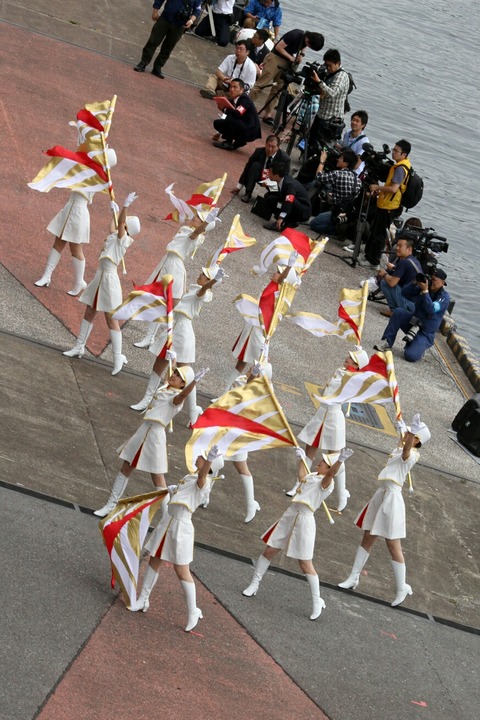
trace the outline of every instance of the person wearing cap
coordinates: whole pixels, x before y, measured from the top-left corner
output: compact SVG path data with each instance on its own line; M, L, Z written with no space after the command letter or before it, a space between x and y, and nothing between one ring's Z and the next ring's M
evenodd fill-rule
M194 364L196 355L196 345L193 321L199 314L205 304L211 302L213 298L211 290L216 283L220 283L225 276L224 270L216 264L208 268L202 268L202 272L195 283L191 285L174 308L172 348L167 350L167 329L150 345L149 351L156 357L144 396L140 402L130 406L133 410L142 411L149 405L154 393L160 382L160 378L168 366L169 359L176 360L178 367ZM203 410L196 403L196 392L194 388L188 397L186 409L189 417L189 425L193 425Z
M394 344L397 334L400 329L407 333L404 357L408 362L415 362L422 359L427 349L433 345L436 333L447 310L450 303L450 297L445 288L447 276L444 270L436 267L431 274L430 280L422 274L417 275L417 279L402 288L402 295L408 300L414 303L414 310L410 312L401 308L395 309L385 329L381 340L373 347L383 352L391 348Z
M310 620L317 620L326 604L321 597L319 579L312 562L316 532L314 513L331 493L334 487L334 477L338 472L341 464L353 454L352 450L344 448L334 460L324 453L317 466L317 472L305 475L289 506L280 519L276 522L261 536L267 547L256 563L252 583L242 592L246 597L256 595L261 581L274 557L280 550L284 550L287 557L297 559L309 585L313 605ZM296 446L295 451L297 458L301 459L305 457L304 451Z
M112 511L124 493L130 476L135 469L150 473L154 486L160 488L166 488L165 475L168 471L167 444L166 440L165 429L182 408L184 402L196 385L204 376L208 370L204 369L195 374L190 366L174 367L167 378L166 383L156 390L146 410L142 424L131 438L118 448L118 453L123 462L121 470L116 477L109 497L105 506L93 513L99 517L104 517Z
M336 456L346 443L346 422L341 403L328 405L322 404L320 398L320 404L315 414L299 434L298 439L305 443L306 456L305 461L299 463L297 481L293 488L286 493L290 497L294 496L305 474L306 466L311 467L316 454L319 449L331 456ZM368 354L360 346L356 346L354 351L349 352L342 366L338 368L324 390L323 395L328 396L333 394L339 389L345 372L364 368L369 362ZM337 502L337 512L344 510L347 504L350 494L346 487L346 476L345 469L342 463L335 479L335 483Z
M206 233L215 228L217 223L221 222L217 216L219 208L215 208L208 213L197 213L182 226L167 246L165 254L147 280L146 284L160 282L163 276L170 274L173 278L172 293L174 306L176 306L187 289L185 259L193 257L196 251L204 242ZM133 345L139 348L148 348L154 340L159 326L158 322L149 322L146 335Z
M241 332L237 338L232 348L232 352L237 361L234 369L229 375L226 386L223 393L228 392L236 378L244 372L248 365L252 365L256 363L262 355L266 358L268 357L268 347L265 347L265 338L260 324L253 324L246 318ZM272 275L270 283L265 288L260 295L259 302L262 296L270 291L273 293L278 293L283 282L288 282L293 285L300 285L300 280L294 268L295 263L298 257L298 253L294 251L289 256L286 267L278 266Z
M92 203L95 194L86 189L71 191L69 199L65 206L51 221L46 229L55 236L54 244L48 256L44 272L41 278L34 283L38 287L50 287L52 275L58 264L65 246L69 245L72 259L74 282L72 289L66 292L72 296L77 296L86 286L84 275L86 263L82 245L90 243L90 218L88 206ZM113 168L117 163L117 157L114 148L106 148L106 159L109 168ZM105 157L102 152L99 156L95 155L93 159L105 166Z
M146 543L145 548L151 556L144 577L141 591L137 601L127 609L135 612L148 610L150 595L158 579L161 562L172 562L176 574L181 584L186 600L188 615L185 631L189 632L195 628L199 620L203 618L202 610L196 605L196 590L189 566L193 559L194 543L194 528L192 516L196 509L208 499L214 480L223 466L223 459L216 446L213 446L205 457L200 455L196 461L197 473L188 474L175 486L169 486L170 499L167 511L164 515Z
M418 449L429 440L431 436L428 427L420 420L420 416L416 413L409 429L402 420L398 424L400 439L398 447L391 453L385 466L378 475L379 487L371 499L361 511L355 520L355 524L365 532L357 552L350 575L339 587L355 590L358 585L361 572L368 559L375 540L380 536L385 539L391 558L391 562L396 584L396 594L391 606L398 606L413 592L411 586L406 583L406 570L401 541L406 535L405 505L402 494L403 485L410 471L419 458Z
M79 299L83 303L87 305L76 342L72 349L64 352L65 356L82 358L85 350L85 346L93 326L93 320L98 312L104 312L106 323L109 328L113 353L114 366L111 375L117 375L128 360L122 353L122 335L118 321L114 319L111 314L122 302L122 290L117 270L118 264L122 261L127 250L134 241L133 237L140 232L141 226L137 216L126 216L127 208L138 198L135 192L129 194L125 200L121 212L115 201L111 202L112 213L119 213L117 225L113 216L111 223L110 233L105 240L99 259L98 269L93 279L85 289Z

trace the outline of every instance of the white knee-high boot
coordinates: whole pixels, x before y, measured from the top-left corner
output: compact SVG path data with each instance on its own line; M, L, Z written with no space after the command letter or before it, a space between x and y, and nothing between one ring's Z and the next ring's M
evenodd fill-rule
M111 328L110 333L111 341L113 353L113 363L114 361L113 369L111 373L114 376L118 374L122 369L124 364L128 363L126 356L122 354L122 335L121 331L113 330Z
M369 557L369 553L360 545L358 547L350 575L344 582L338 584L338 586L347 589L354 589L358 586L360 574Z
M391 604L391 606L396 606L402 603L408 595L412 595L413 591L410 585L407 584L405 580L406 576L406 567L405 563L401 563L391 560L391 563L395 578L396 586L396 594L395 598Z
M85 259L81 260L77 258L72 256L73 271L74 277L74 285L72 289L66 292L72 296L77 296L80 292L84 290L87 284L84 280L84 274L86 262Z
M244 490L247 508L247 513L245 519L245 523L249 523L250 521L254 519L256 512L260 510L259 503L255 500L254 495L254 488L253 477L250 475L244 475L240 474Z
M185 628L185 632L189 632L195 628L199 620L203 618L203 614L200 608L196 607L196 590L194 582L181 581L185 596L187 605L188 615L187 624Z
M300 485L300 481L298 479L297 481L291 490L287 491L285 494L290 497L293 497L296 493ZM311 469L312 463L312 459L305 457L305 462L307 465L309 472Z
M70 350L62 352L65 356L82 358L84 354L85 348L86 343L93 327L92 323L88 322L87 320L83 319L81 323L80 330L74 347Z
M119 472L116 477L109 497L105 506L94 512L97 517L104 517L110 513L115 507L125 491L129 478Z
M148 406L153 398L154 394L160 383L160 377L154 372L152 372L148 381L147 388L145 394L139 403L130 406L130 408L134 410L141 411L145 410Z
M337 511L340 512L345 508L350 497L350 493L346 488L346 477L345 468L343 463L334 478L335 482L335 486L337 494Z
M60 259L61 255L55 248L52 248L49 253L47 260L45 269L43 274L41 278L34 283L38 287L49 287L51 281L51 277L54 271L57 266Z
M312 613L309 619L314 620L318 618L325 607L325 603L320 594L320 585L318 575L305 574L305 576L309 585L312 598Z
M128 609L133 612L141 611L146 612L149 607L149 597L158 579L159 574L148 564L143 581L142 589L138 598Z
M135 347L142 348L148 348L153 342L155 338L159 325L159 324L154 322L150 322L147 331L145 335L142 339L138 341L133 343Z
M253 577L251 582L249 586L243 591L243 595L249 597L256 595L261 581L264 575L267 571L271 562L262 554L257 560Z
M203 410L200 406L197 405L196 399L197 395L196 390L196 386L194 386L193 389L186 398L184 406L186 411L188 414L189 420L186 426L189 427L194 425L200 415L202 414Z

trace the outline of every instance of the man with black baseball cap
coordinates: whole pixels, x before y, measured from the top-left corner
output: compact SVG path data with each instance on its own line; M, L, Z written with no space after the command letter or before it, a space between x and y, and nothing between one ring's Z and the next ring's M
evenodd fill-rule
M403 330L406 334L403 339L406 344L404 352L404 356L407 361L414 362L422 359L426 350L433 345L436 332L450 303L450 296L445 289L447 276L444 270L436 267L431 273L430 279L421 273L417 275L415 280L402 288L402 295L416 304L413 313L401 308L395 309L383 334L381 341L374 346L377 350L384 351L389 349L393 346L399 329Z

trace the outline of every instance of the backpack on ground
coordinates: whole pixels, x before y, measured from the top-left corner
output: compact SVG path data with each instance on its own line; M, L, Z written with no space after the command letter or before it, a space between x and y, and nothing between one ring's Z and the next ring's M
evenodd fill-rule
M406 188L402 196L401 204L405 210L414 208L419 203L423 196L424 184L423 180L412 167L408 172L409 176Z

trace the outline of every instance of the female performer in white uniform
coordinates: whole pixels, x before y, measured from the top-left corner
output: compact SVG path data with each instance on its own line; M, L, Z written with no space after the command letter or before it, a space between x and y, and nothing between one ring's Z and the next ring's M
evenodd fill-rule
M348 589L354 589L358 586L360 574L369 556L370 552L377 537L384 537L391 556L391 562L396 584L396 596L391 605L396 606L402 603L413 592L411 586L406 583L406 570L404 556L402 550L401 539L406 537L405 506L402 494L402 487L409 472L419 458L418 448L430 439L430 433L426 425L420 421L420 415L415 415L409 428L401 421L398 428L403 438L400 445L392 452L386 465L377 477L381 484L371 499L356 518L355 522L357 526L364 530L362 541L358 548L350 576L338 586Z
M296 493L292 499L290 506L278 521L271 526L262 536L263 541L267 544L267 548L257 561L253 578L251 584L243 591L243 595L250 597L256 594L260 583L272 560L280 550L284 550L287 556L298 560L301 569L309 584L313 605L311 620L317 620L326 604L321 597L319 579L312 562L316 532L314 513L334 489L334 477L342 463L353 454L352 450L345 448L340 453L337 460L332 464L328 456L324 455L318 464L316 473L310 473L303 478ZM301 460L305 458L305 452L300 448L295 448L296 455Z
M196 606L196 590L189 566L193 559L194 543L194 527L192 521L192 516L196 509L207 499L211 489L213 477L209 476L209 470L215 476L224 464L216 446L213 446L206 457L198 457L195 464L199 473L186 475L176 486L170 486L171 496L167 511L145 545L151 557L144 577L143 584L138 600L129 609L133 611L147 611L151 592L158 579L158 574L162 561L171 562L184 591L188 612L186 632L192 631L203 616L201 609Z
M166 488L165 475L168 471L167 443L165 429L176 415L182 408L185 400L198 382L204 377L208 370L204 369L195 374L191 367L186 366L179 368L175 368L169 376L166 384L157 390L145 413L143 422L133 436L118 449L119 456L124 461L121 470L115 479L110 496L105 506L93 513L99 517L104 517L112 511L124 493L130 476L135 469L150 473L154 487Z
M64 248L68 242L72 258L74 278L74 287L68 291L69 296L77 296L86 286L84 279L85 259L82 246L90 242L90 219L88 205L92 202L94 194L86 189L71 191L69 199L66 205L52 220L46 229L55 236L54 244L48 256L43 276L34 284L39 287L49 287L52 274L57 266ZM113 168L117 162L116 152L111 148L107 148L106 152L109 168Z
M122 303L122 291L117 268L127 250L133 242L133 237L140 232L140 223L138 217L134 216L127 217L126 210L137 197L136 193L130 193L125 200L123 208L118 218L117 230L112 219L111 232L106 239L99 260L99 266L93 279L86 288L79 299L87 305L76 343L72 349L63 353L69 357L83 357L86 343L92 329L92 323L98 311L104 312L106 322L109 327L113 352L114 365L111 375L117 375L128 361L122 353L122 337L119 322L111 317L111 313ZM115 202L111 202L112 211L118 213L119 209Z
M204 305L212 301L213 297L211 289L215 284L221 282L225 274L224 269L215 265L209 268L203 268L196 284L192 284L176 306L174 310L174 320L172 350L178 366L189 365L195 362L195 354L196 348L193 321L199 314ZM169 363L166 357L167 329L150 345L149 350L156 358L147 386L146 392L140 403L130 406L135 410L144 410L148 405L156 388L160 382L160 378ZM196 391L189 395L187 403L187 410L189 417L189 424L193 425L202 411L196 404Z

